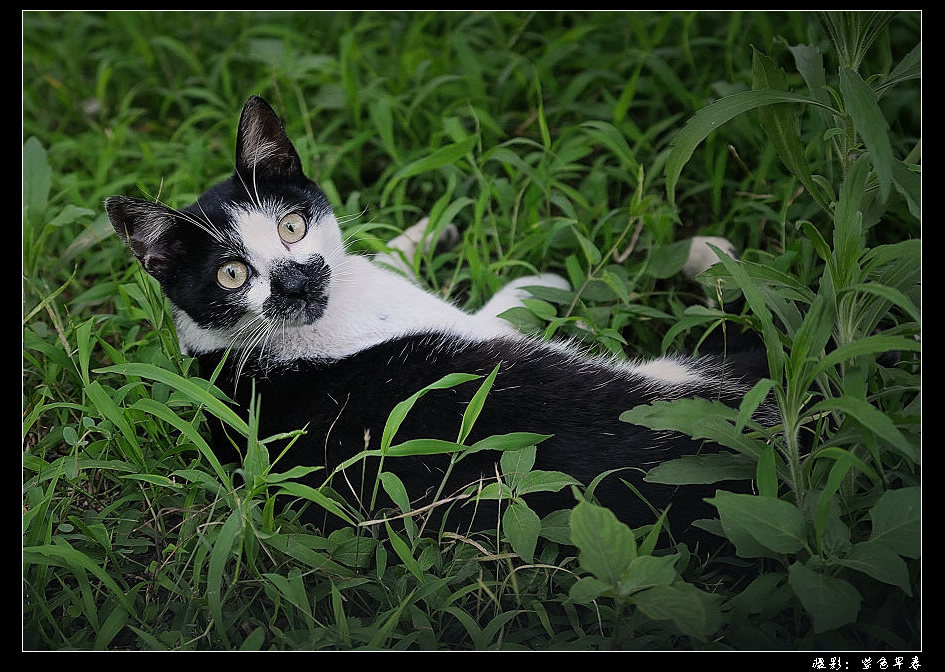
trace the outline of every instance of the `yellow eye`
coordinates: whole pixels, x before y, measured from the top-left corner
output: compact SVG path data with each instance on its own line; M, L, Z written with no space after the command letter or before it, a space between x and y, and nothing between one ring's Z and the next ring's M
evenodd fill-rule
M220 285L227 289L237 289L246 283L248 279L249 273L247 266L241 262L236 260L227 262L220 266L217 272L217 280Z
M287 243L294 243L302 239L306 233L306 223L303 217L298 214L293 212L282 217L278 226L278 232L281 239Z

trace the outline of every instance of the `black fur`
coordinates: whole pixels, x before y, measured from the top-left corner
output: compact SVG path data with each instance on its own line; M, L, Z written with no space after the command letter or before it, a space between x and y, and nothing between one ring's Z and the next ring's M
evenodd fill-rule
M669 459L700 452L704 446L682 435L657 432L618 420L622 411L668 397L642 377L617 375L614 368L589 359L577 365L573 357L554 348L502 339L475 343L455 343L436 335L418 335L391 341L336 362L299 361L264 371L245 371L235 397L240 407L248 408L253 389L246 380L255 375L255 394L262 396L260 437L307 427L307 432L278 464L278 472L295 465L326 467L315 478L330 473L340 462L365 448L378 448L385 423L394 405L446 374L460 372L487 375L500 363L499 373L467 444L494 434L529 432L553 435L538 444L535 469L564 472L586 484L606 470L621 469L598 485L594 495L631 527L652 523L658 518L651 507L662 509L673 499L670 520L674 533L686 536L691 521L714 514L703 498L714 493L716 486L676 488L642 481L645 470ZM395 438L395 444L410 438L456 439L465 408L482 381L476 380L451 388L429 392L417 402ZM399 475L417 508L429 503L447 468L445 455L386 459L384 468ZM469 456L455 466L442 495L449 496L482 479L494 481L499 453L487 451ZM576 504L570 488L559 492L528 495L525 501L540 515ZM361 481L360 466L354 466L331 486L352 501L358 500ZM725 368L753 378L760 376L761 358L731 357ZM446 524L451 529L468 525L474 505L468 502L451 508ZM496 521L493 507L480 502L478 512L480 525ZM202 371L214 370L222 352L198 358ZM369 495L377 467L376 458L368 462L365 488ZM720 358L708 357L700 361L704 367L722 366ZM718 389L689 390L718 398ZM620 479L631 482L645 498L638 497ZM721 397L724 402L737 403L739 398ZM436 521L445 509L435 509Z

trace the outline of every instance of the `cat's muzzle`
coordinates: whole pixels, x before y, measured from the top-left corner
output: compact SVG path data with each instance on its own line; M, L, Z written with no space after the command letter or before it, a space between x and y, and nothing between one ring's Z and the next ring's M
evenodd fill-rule
M270 274L271 295L264 304L264 311L270 318L286 320L290 323L305 325L310 324L323 315L327 303L330 269L321 257L316 255L306 263L302 264L292 261L286 262L275 267Z

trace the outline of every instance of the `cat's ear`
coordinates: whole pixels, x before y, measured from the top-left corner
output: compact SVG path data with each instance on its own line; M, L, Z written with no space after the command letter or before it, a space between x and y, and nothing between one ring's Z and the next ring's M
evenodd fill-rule
M162 205L135 198L120 196L114 196L105 200L105 208L111 223L117 234L128 246L147 272L161 281L170 269L172 256L178 251L171 249L177 244L176 237L163 235L175 225L176 217L174 211Z
M236 163L237 170L243 178L251 180L255 175L266 175L278 177L302 176L302 168L300 159L285 131L282 122L267 102L258 96L253 96L245 103L240 119L237 138Z

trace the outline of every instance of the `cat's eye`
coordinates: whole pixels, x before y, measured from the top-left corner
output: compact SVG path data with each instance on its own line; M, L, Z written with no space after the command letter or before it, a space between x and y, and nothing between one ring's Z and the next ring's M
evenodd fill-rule
M293 212L282 217L279 222L278 231L280 238L287 243L294 243L300 240L305 236L306 230L306 223L304 218L297 213Z
M217 280L220 285L227 289L237 289L245 284L249 276L249 271L247 265L241 262L233 260L227 262L220 266L217 272Z

